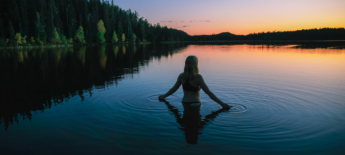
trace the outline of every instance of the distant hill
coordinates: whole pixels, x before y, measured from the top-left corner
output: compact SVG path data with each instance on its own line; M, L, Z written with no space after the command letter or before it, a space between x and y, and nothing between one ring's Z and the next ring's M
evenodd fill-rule
M345 29L343 28L321 28L323 29L318 29L298 30L294 31L274 32L268 32L256 33L245 35L236 35L228 32L218 33L220 34L206 35L198 35L192 36L190 37L190 41L214 41L218 40L222 41L227 40L345 40Z

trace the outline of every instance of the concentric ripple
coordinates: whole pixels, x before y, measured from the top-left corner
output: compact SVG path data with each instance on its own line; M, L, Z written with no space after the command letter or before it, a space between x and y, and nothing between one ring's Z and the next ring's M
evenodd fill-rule
M247 111L247 110L246 106L239 104L230 103L229 106L230 104L231 108L229 111L231 113L243 113Z

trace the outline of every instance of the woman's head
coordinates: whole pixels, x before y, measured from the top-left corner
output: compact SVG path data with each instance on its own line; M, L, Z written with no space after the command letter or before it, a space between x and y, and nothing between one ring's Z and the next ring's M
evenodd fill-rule
M198 60L196 56L188 56L186 59L185 63L184 72L184 76L185 78L189 77L194 78L195 76L195 75L199 74L198 64Z

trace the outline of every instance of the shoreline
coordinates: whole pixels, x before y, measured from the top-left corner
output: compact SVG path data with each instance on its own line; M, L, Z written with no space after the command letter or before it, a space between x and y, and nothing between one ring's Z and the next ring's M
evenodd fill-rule
M186 43L292 43L342 43L342 41L345 45L345 40L217 40L213 41L211 40L209 41L166 41L158 43L147 42L131 43L123 43L123 42L115 44L107 43L109 44L102 44L105 45L113 45L117 46L132 45L140 45L157 44ZM43 48L58 48L67 47L94 46L101 46L97 44L88 44L82 45L72 44L68 44L66 45L47 45L39 46L41 45L29 46L14 46L4 47L0 47L0 50L11 49L24 49Z

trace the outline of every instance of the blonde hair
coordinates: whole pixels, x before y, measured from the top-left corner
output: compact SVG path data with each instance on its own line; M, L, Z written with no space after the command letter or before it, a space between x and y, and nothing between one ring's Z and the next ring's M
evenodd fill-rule
M185 64L183 76L183 79L188 79L186 78L194 79L199 72L198 65L198 61L197 57L192 55L193 56L188 56L186 59Z

